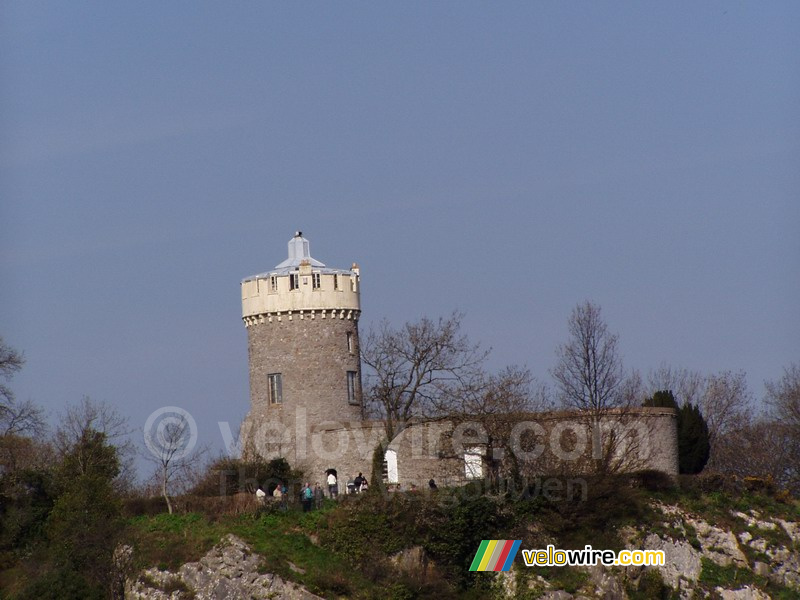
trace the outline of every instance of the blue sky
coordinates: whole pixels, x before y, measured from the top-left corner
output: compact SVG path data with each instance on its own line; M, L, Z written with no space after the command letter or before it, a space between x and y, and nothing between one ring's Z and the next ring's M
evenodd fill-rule
M618 334L626 366L646 372L664 362L701 371L744 370L755 396L800 354L800 9L798 3L474 3L53 3L5 1L0 11L0 335L28 358L12 385L17 393L55 412L84 395L112 403L138 428L158 406L179 405L195 415L202 440L221 446L216 421L238 423L248 410L246 334L240 319L239 280L280 263L296 228L311 240L313 256L332 266L362 265L362 332L384 316L394 323L463 310L467 334L493 348L492 365L524 364L546 382L572 306L588 298L601 305L610 329Z

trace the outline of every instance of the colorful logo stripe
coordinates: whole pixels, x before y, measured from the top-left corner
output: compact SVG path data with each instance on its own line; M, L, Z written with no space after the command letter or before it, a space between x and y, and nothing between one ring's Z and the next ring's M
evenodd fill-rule
M509 571L521 544L521 540L483 540L480 545L470 567L470 571Z

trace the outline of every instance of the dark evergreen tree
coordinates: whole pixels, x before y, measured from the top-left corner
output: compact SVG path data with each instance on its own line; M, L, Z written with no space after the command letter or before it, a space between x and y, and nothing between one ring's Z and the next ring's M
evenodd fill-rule
M708 426L700 411L698 406L688 403L678 410L678 438L679 460L679 473L684 474L693 474L700 473L708 461L710 454L710 443Z
M693 474L700 473L709 459L710 449L709 430L706 422L697 406L689 403L679 407L672 391L668 390L656 391L651 398L646 399L643 405L647 407L658 407L673 408L677 410L677 425L679 460L679 473L684 474Z
M662 407L673 408L677 410L680 409L674 397L673 393L669 390L656 391L651 398L646 399L643 405L646 407Z

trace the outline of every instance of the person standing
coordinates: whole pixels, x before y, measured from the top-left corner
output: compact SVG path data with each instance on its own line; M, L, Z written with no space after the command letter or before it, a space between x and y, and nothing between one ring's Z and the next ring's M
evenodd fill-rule
M301 493L301 497L303 509L303 512L308 512L311 510L314 494L309 482L306 483Z
M281 510L285 509L285 496L281 482L278 482L272 493L272 496L278 505Z
M338 491L337 478L333 472L329 472L327 478L327 483L329 491L330 496L332 499L336 499L338 495Z
M323 490L319 482L315 482L314 492L315 506L318 511L322 506L324 495Z

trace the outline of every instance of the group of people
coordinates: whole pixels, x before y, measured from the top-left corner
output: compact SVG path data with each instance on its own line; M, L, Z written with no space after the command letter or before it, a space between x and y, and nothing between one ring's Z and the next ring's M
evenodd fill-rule
M367 491L369 487L368 480L363 475L363 473L359 472L357 477L352 480L347 482L346 493L351 494L356 494ZM338 498L339 489L337 475L332 471L327 471L327 482L330 498L334 499Z
M310 511L313 507L320 508L325 496L323 488L317 481L312 489L310 482L305 482L300 493L300 498L304 513ZM288 490L284 483L278 481L271 493L273 500L278 503L281 510L286 510L288 506ZM347 494L365 492L369 486L367 479L360 471L358 476L347 483ZM338 499L338 480L335 472L329 471L326 478L329 499ZM266 504L268 494L260 485L255 493L260 504Z
M310 482L306 482L301 490L300 497L304 512L309 512L314 504L317 509L321 507L324 496L323 490L318 481L312 489ZM275 486L271 493L274 502L278 504L281 510L287 510L288 506L288 491L286 485L279 481ZM266 504L267 497L268 495L260 485L255 493L260 504Z

